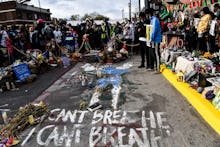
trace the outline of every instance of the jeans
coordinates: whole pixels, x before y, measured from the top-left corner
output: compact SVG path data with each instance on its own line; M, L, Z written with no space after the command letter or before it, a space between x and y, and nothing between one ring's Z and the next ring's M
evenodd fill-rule
M160 55L159 44L157 43L155 43L155 49L156 63L156 70L159 71L160 71Z
M147 46L146 48L146 43L141 41L140 40L140 44L141 58L141 66L144 66L145 64L145 60L146 50Z
M160 56L159 43L151 43L153 44L151 49L150 47L150 60L149 58L150 64L150 68L153 69L154 69L154 63L156 63L156 71L160 71Z
M68 48L68 53L72 53L75 52L75 48L74 45L66 45L67 50Z

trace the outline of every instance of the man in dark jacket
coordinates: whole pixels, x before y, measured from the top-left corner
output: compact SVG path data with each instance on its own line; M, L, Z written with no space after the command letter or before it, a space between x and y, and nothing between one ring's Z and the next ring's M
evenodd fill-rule
M140 47L141 61L141 65L137 68L144 68L145 66L145 57L147 61L148 59L149 56L148 51L148 47L146 45L146 25L148 22L147 20L144 12L140 12L139 17L140 20L138 24L137 25L137 31L139 39ZM147 68L149 68L149 63L147 62Z

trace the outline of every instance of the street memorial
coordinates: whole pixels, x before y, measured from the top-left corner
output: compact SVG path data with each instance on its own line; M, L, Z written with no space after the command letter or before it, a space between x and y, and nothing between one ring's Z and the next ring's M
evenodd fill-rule
M116 111L108 110L104 111L98 110L94 112L85 111L77 110L69 110L57 108L50 111L51 116L46 121L45 126L36 131L37 132L36 139L38 145L43 146L66 146L64 147L80 146L83 142L88 144L90 147L101 146L123 146L130 147L136 145L142 147L155 147L159 146L161 137L169 137L171 132L171 128L167 121L165 112L141 111ZM33 135L33 131L30 131L30 133L25 140L29 139ZM25 147L25 142L21 144ZM135 116L135 117L131 119L131 116ZM62 121L63 125L59 125ZM86 137L89 140L85 140ZM36 128L31 129L35 130Z
M137 110L131 111L121 110L118 106L118 99L120 99L120 89L117 93L113 91L118 88L121 89L122 80L121 76L129 71L132 65L127 63L118 67L109 66L99 67L94 67L90 64L86 64L81 67L83 71L96 73L98 78L96 87L87 108L89 110L78 110L62 108L56 108L51 110L48 119L39 127L33 127L26 135L21 144L21 146L28 146L29 142L35 142L37 146L60 146L64 147L81 146L87 146L91 147L102 146L130 147L134 146L145 147L159 147L161 143L161 138L168 137L171 135L172 129L167 120L166 116L166 112L155 112L152 110ZM100 96L102 95L103 89L107 88L110 84L112 95L111 109L101 109L101 107L96 108L97 104L101 105L100 100ZM82 81L84 78L83 87L85 84L85 77L81 76ZM90 107L95 105L95 107Z

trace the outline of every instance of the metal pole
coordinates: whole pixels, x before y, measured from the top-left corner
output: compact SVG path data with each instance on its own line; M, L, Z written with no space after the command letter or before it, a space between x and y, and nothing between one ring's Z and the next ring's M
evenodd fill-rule
M40 11L40 19L42 17L41 14L41 4L40 0L38 0Z
M129 5L129 18L131 21L131 0L130 1L128 5Z
M149 6L149 1L147 0L145 0L145 8L147 8L148 10Z
M141 10L141 0L139 0L139 14Z
M124 20L124 9L122 9L122 20Z

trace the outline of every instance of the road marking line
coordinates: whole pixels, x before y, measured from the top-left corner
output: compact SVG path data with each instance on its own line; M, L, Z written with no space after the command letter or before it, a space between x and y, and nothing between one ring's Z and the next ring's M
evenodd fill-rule
M22 143L21 146L24 146L27 142L34 132L35 132L36 128L33 128L26 138Z
M9 104L5 104L1 106L0 107L0 108L9 106Z
M1 112L9 112L11 110L9 109L0 109Z
M51 94L48 92L46 92L44 93L38 97L38 98L34 100L34 103L42 101L43 101Z

